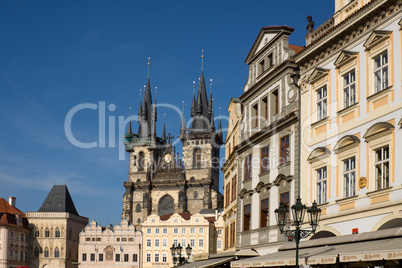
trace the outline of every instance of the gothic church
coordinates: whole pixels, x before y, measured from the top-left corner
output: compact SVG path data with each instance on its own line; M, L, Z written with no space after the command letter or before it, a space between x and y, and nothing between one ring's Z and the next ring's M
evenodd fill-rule
M219 119L217 131L215 127L213 109L212 93L207 98L204 75L202 69L197 96L193 95L191 114L192 122L191 127L187 129L183 110L179 139L182 143L183 150L181 158L172 143L170 137L166 136L165 124L160 138L156 132L157 110L156 100L152 103L149 74L143 101L139 105L138 120L139 124L138 133L133 133L131 119L125 137L125 148L129 155L129 173L128 180L123 183L125 190L123 197L123 208L122 219L126 219L129 223L139 226L152 213L162 216L167 214L188 212L192 214L199 213L203 210L208 209L223 208L223 197L219 190L219 149L223 143L221 123Z

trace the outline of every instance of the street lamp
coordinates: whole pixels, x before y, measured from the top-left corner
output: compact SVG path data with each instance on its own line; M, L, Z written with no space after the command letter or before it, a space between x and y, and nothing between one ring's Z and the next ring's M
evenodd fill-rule
M298 268L298 257L299 243L302 238L305 238L316 231L321 213L321 209L317 207L317 203L314 201L311 207L307 209L305 205L301 203L300 197L298 197L295 204L291 206L293 218L293 225L295 226L295 230L285 230L285 226L287 223L287 218L288 210L281 201L279 208L275 209L275 213L279 230L283 233L288 237L294 237L296 244L296 268ZM309 215L309 219L312 230L302 230L301 227L302 226L306 210Z
M180 242L176 247L174 243L173 244L171 248L170 248L173 259L173 263L175 267L177 262L179 267L180 266L186 262L186 258L181 256L181 253L183 248L180 244ZM189 244L185 249L187 256L187 261L190 256L192 251L192 249Z

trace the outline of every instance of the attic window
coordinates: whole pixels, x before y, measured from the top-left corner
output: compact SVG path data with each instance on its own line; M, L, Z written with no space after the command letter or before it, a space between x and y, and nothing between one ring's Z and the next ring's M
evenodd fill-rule
M16 224L22 226L22 216L18 214L15 215L16 220Z
M273 55L271 52L268 56L268 67L269 69L272 65L273 67Z
M265 60L263 60L259 62L260 68L260 74L262 74L265 70Z

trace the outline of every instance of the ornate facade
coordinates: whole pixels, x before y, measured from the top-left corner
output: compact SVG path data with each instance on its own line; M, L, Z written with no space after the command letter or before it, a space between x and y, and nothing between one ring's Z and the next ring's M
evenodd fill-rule
M125 192L123 199L123 209L122 218L137 226L144 222L151 213L161 216L173 213L183 213L188 212L192 214L198 213L202 210L222 207L222 196L219 192L219 149L222 143L222 134L220 120L217 132L215 128L212 99L212 94L207 98L203 71L201 74L197 96L193 96L191 111L192 125L188 129L183 112L179 139L180 137L183 147L182 158L172 144L171 137L166 136L165 125L161 137L157 137L156 131L157 111L156 99L152 104L149 76L142 104L140 100L138 118L139 123L138 134L132 132L131 120L125 138L125 144L126 150L129 154L129 172L128 181L124 182Z

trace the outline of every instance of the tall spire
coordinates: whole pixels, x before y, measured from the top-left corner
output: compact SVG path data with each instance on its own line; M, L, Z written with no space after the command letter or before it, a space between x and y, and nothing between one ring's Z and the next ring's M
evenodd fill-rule
M182 116L181 126L180 131L180 139L184 139L185 135L185 126L184 111L184 102L183 100Z
M130 106L129 117L129 123L128 130L127 134L130 135L132 135L132 131L131 118L131 108Z
M211 116L213 112L212 96L212 79L210 79L210 94L209 99L208 110L208 114L211 118Z
M194 117L196 113L195 110L196 109L195 106L196 105L195 102L195 81L193 81L193 96L191 110L191 117Z
M139 126L138 130L138 134L141 138L142 130L142 124L143 120L142 113L142 106L141 97L142 89L140 89L140 100L139 107L138 116Z
M201 72L203 72L204 62L204 50L202 50L201 60L202 58L201 63Z
M164 117L163 131L162 134L162 141L165 142L166 140L166 133L165 124L166 118L166 114L165 112Z

